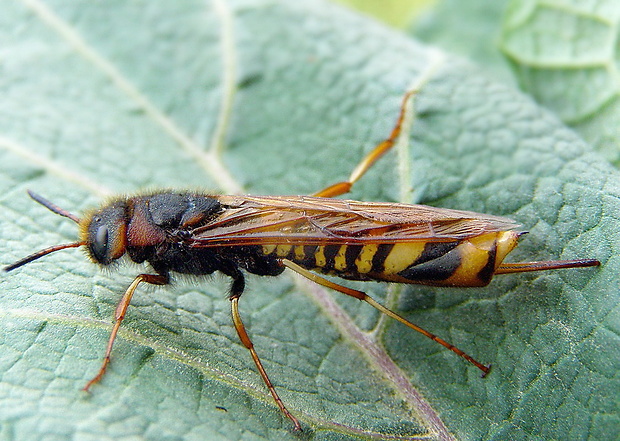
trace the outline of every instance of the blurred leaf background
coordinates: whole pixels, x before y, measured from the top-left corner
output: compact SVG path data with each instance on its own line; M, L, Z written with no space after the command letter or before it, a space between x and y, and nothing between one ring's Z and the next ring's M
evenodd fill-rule
M461 1L455 0L390 0L383 2L368 0L336 0L398 28L408 31L417 38L473 60L502 81L516 83L519 88L556 114L566 124L576 130L599 151L617 166L620 160L619 143L619 100L620 82L618 74L618 26L619 14L616 2L609 0L595 3L565 0L554 1L492 0Z

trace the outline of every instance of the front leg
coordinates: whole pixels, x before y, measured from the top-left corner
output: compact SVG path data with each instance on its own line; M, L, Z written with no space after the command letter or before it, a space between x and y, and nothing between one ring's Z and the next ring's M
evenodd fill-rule
M139 274L134 280L127 289L117 306L115 312L115 322L109 338L105 356L99 371L96 376L91 379L82 390L88 391L91 386L101 380L110 362L111 351L119 329L124 318L134 292L141 282L157 285L165 285L169 283L169 276L158 274Z

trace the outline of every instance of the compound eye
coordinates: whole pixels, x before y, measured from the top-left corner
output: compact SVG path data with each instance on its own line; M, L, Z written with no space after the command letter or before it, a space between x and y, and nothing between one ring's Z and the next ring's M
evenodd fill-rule
M94 257L97 261L104 264L109 263L109 258L108 254L109 242L108 243L109 234L108 229L106 225L99 225L96 230L95 234L95 238L91 245L91 250Z
M93 216L87 225L85 242L87 242L90 255L93 260L98 263L104 265L109 265L113 261L121 257L126 251L126 230L124 205L121 202L105 207Z

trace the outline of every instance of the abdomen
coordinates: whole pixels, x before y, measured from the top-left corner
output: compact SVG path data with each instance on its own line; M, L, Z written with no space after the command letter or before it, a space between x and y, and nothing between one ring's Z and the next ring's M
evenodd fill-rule
M517 245L518 233L511 231L505 231L485 234L464 240L444 241L421 241L374 244L368 243L312 245L270 245L262 247L264 254L283 259L288 259L309 270L353 280L372 280L402 283L444 286L483 286L489 283L494 273L505 257Z

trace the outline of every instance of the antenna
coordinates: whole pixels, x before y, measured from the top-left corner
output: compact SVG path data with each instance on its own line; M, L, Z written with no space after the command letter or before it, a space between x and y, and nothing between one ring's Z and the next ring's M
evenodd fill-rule
M8 272L20 267L37 259L53 252L69 248L74 248L86 245L86 242L76 242L73 243L58 245L41 250L26 257L14 263L4 267L4 271ZM30 190L26 190L31 198L51 211L61 216L66 217L79 224L80 220L77 216L61 208L39 195Z

